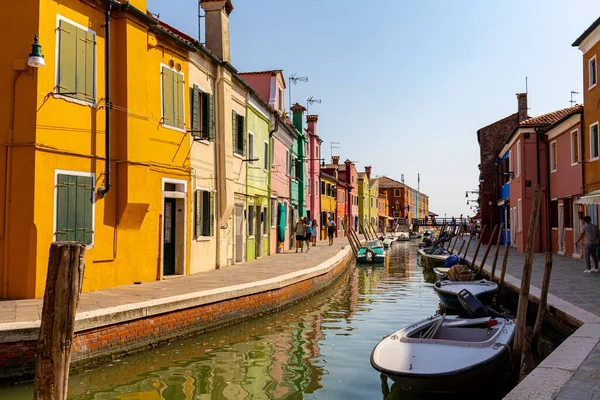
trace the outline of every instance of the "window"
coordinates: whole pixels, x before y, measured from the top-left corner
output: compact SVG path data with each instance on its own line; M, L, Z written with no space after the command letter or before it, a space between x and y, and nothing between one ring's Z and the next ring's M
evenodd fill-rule
M271 199L271 228L275 228L277 224L277 210L278 204L277 199Z
M564 208L563 206L564 218L564 224L565 228L573 228L573 220L572 216L573 208L573 203L572 198L568 198L563 200Z
M263 169L266 171L268 171L269 167L269 144L266 140L264 143L264 148Z
M297 179L301 178L302 173L301 170L301 161L296 157L294 157L294 161L295 177Z
M92 174L84 176L80 175L58 174L56 180L56 220L55 241L78 241L90 245L93 243L94 236L93 225L94 187L94 178Z
M557 169L557 143L558 142L554 141L550 143L550 166L551 172L555 172Z
M571 132L571 162L573 166L579 162L579 150L580 146L579 145L578 130L576 130Z
M184 104L184 81L183 74L164 66L161 67L162 87L162 125L183 130L185 127Z
M590 126L590 158L591 160L598 159L599 157L599 142L598 121Z
M254 143L253 138L254 140L254 136L250 131L248 134L248 161L249 165L254 165L254 160L253 162L254 156Z
M550 227L553 228L557 228L558 226L558 201L553 199L550 203L550 209L549 207L550 216L549 214L550 223Z
M518 199L517 215L518 225L518 231L521 232L522 230L522 199Z
M261 222L263 230L262 234L265 235L269 234L268 233L268 208L266 207L264 207L261 214Z
M311 179L309 176L307 182L309 183L307 184L308 188L308 194L310 197L311 193L311 189L312 187L311 183Z
M248 228L248 235L250 236L254 236L255 222L255 209L253 204L248 205L248 224L247 222Z
M399 197L401 196L400 191L400 189L394 189L394 195L395 197Z
M246 129L245 120L244 116L239 115L234 111L232 111L232 125L233 143L234 153L243 156L245 152L246 148Z
M286 175L289 176L291 171L290 170L290 155L289 150L286 150L286 167L285 172L286 170Z
M315 194L318 195L319 193L319 183L317 180L315 183Z
M316 157L315 157L317 160L318 161L320 160L319 147L317 144L316 148L316 152L315 150Z
M329 183L326 183L325 186L325 193L329 198L331 195L331 188Z
M96 47L96 33L82 26L78 26L59 17L59 25L57 31L58 51L56 93L68 97L86 102L95 102L96 93L95 88L96 57L95 53Z
M214 236L214 194L210 191L206 189L199 189L195 191L194 202L195 215L194 218L195 222L194 231L194 237L195 239Z
M190 105L191 109L191 132L192 136L206 140L210 140L214 139L215 128L214 97L213 95L201 92L198 86L194 84L192 90Z
M596 56L593 56L589 61L589 89L593 88L596 85L597 81L597 67Z
M275 148L274 143L275 145L274 139L271 139L271 144L270 142L271 148L271 165L272 167L275 163Z
M520 141L517 141L517 145L516 143L517 149L517 171L516 176L520 176L521 174L521 148Z

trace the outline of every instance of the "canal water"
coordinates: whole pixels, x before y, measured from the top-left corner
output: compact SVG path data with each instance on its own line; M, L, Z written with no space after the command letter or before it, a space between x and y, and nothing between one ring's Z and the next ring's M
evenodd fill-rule
M370 366L370 353L382 337L408 324L438 312L438 299L432 287L433 277L425 276L416 254L416 243L398 242L393 245L387 264L376 267L353 266L326 291L276 314L270 315L123 358L101 367L72 375L69 384L69 399L119 400L266 399L422 399L412 394L401 391ZM29 385L0 389L0 398L13 400L31 399L33 387ZM500 398L489 393L480 393L472 398Z

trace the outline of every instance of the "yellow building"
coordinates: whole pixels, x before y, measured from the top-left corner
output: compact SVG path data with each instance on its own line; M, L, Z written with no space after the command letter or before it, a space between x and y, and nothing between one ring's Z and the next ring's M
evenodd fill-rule
M369 200L368 198L369 206L369 210L368 221L375 230L378 225L379 221L379 179L370 179L371 167L366 167L365 170L368 170L369 180Z
M321 239L327 239L327 224L330 218L337 223L336 210L337 210L336 185L337 180L336 177L321 172L320 176L321 180L321 194L320 198L321 218L320 224L321 234Z
M191 194L189 153L191 144L187 92L189 52L197 51L192 43L147 14L145 0L132 0L124 5L114 4L108 14L107 2L91 2L79 0L32 1L27 4L7 3L3 9L7 16L4 49L0 65L0 109L1 136L7 151L2 153L3 216L1 241L2 257L0 272L2 286L0 297L30 298L43 296L49 246L55 240L77 240L88 244L83 290L88 291L140 281L159 280L163 275L188 274ZM38 68L27 67L26 62L34 34L38 34L46 66ZM111 163L104 162L108 154Z

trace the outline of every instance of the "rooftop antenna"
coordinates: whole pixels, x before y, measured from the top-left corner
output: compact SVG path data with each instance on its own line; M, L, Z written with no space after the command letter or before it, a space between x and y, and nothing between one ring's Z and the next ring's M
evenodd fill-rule
M333 149L339 149L340 147L338 146L336 146L340 144L340 142L336 142L332 141L331 143L330 141L330 154L331 158L333 154Z
M291 114L292 98L292 82L295 86L298 82L308 82L308 77L298 77L296 72L289 76L289 83L290 81L289 88L289 100L290 112Z
M579 94L579 92L572 90L570 93L571 97L570 101L569 101L571 105L572 106L577 103L577 101L573 99L573 95Z
M403 185L405 181L404 174L401 174L401 182Z
M525 81L526 85L526 94L528 97L528 77L526 77L525 79L526 83ZM530 107L527 107L527 110L530 110Z
M199 0L198 3L198 40L202 46L206 44L202 41L202 21L205 17L205 15L203 15L203 11L201 5L201 1Z
M307 115L309 114L308 109L309 111L309 105L315 104L321 104L322 102L322 100L320 99L315 99L314 96L312 96L308 99L307 100Z

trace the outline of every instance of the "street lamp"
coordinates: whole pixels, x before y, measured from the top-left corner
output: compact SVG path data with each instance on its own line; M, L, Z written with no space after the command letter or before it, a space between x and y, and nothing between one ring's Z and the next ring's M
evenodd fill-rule
M31 46L32 50L27 61L28 65L34 68L37 68L45 66L44 56L42 55L37 33L36 33L34 37L34 42Z

